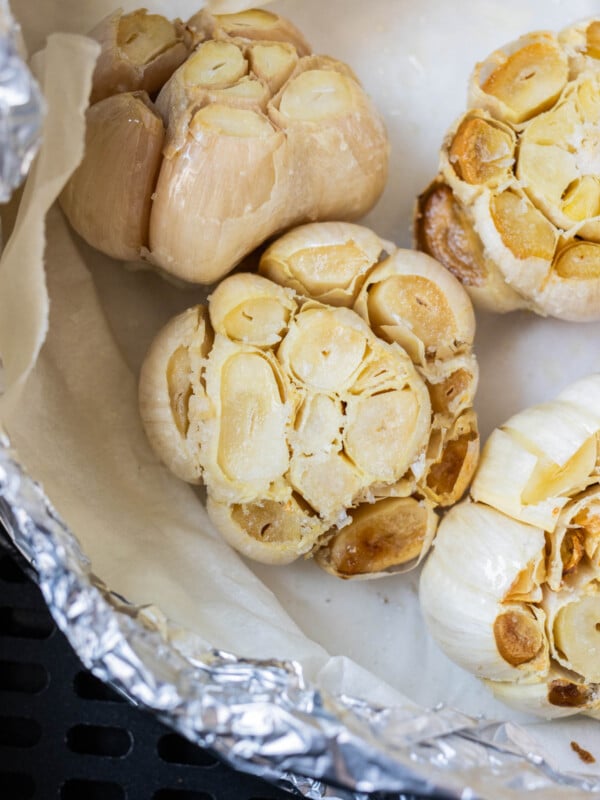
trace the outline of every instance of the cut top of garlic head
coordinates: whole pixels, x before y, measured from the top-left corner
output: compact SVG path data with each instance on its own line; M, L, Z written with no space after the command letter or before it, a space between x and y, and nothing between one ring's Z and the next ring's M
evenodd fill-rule
M596 716L600 711L600 432L600 375L589 376L568 387L553 401L521 411L492 433L485 447L471 489L471 498L454 507L441 522L434 548L423 570L420 590L421 604L430 630L439 645L455 661L486 681L501 700L525 711L549 718L585 712Z
M274 242L261 257L260 275L240 273L223 280L210 296L208 308L196 307L176 317L157 337L145 361L140 382L140 409L149 440L164 462L183 479L207 485L209 515L224 538L246 556L268 563L287 563L302 555L314 555L318 564L332 574L345 578L378 576L412 566L427 549L437 527L436 507L451 505L465 492L478 458L478 430L472 406L478 370L471 350L475 324L469 299L458 282L429 256L400 250L371 231L350 223L314 223L295 229Z
M192 283L213 284L272 234L308 220L357 218L365 214L377 201L386 181L389 144L382 120L351 69L335 59L314 54L294 24L265 9L251 9L236 14L214 15L203 9L184 24L143 10L113 13L91 33L101 45L87 118L85 156L61 196L61 205L72 226L90 245L119 260L143 260L161 272ZM123 110L133 102L146 105L144 120ZM128 169L122 169L122 152L127 154Z
M450 128L441 150L439 175L419 199L415 223L416 246L440 260L464 284L473 299L484 307L501 312L522 308L571 321L600 320L600 58L599 40L600 20L592 19L568 28L557 36L547 32L531 33L493 53L476 68L470 80L469 102L471 109Z

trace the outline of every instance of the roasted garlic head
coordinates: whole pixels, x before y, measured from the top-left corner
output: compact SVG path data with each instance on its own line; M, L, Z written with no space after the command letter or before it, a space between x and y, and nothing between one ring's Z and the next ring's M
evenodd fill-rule
M590 20L567 29L557 36L547 32L529 34L492 54L474 70L470 84L470 110L451 128L441 149L440 174L419 198L415 224L415 237L418 248L436 257L463 283L476 303L496 312L524 308L565 320L584 321L600 319L600 50L598 46L600 20Z
M589 376L564 390L555 401L532 407L512 417L487 440L471 489L472 501L464 501L450 510L440 525L433 550L422 572L420 591L421 605L432 635L451 659L487 682L496 696L514 707L549 718L585 712L597 717L600 707L600 375Z
M425 254L399 250L367 229L348 223L316 223L297 228L273 243L262 256L259 275L240 272L223 280L210 296L208 307L197 306L177 316L158 334L143 365L140 382L140 412L150 442L166 465L187 482L206 484L208 513L222 536L245 556L267 563L284 564L309 554L327 571L342 578L379 575L413 566L429 546L437 526L436 506L449 506L463 495L477 463L479 439L472 405L478 373L472 350L474 318L469 298L456 279Z
M332 58L314 55L295 26L266 10L255 9L236 14L212 16L204 10L184 24L142 10L127 14L116 12L91 32L101 45L87 118L85 157L61 194L60 203L72 226L90 245L119 260L142 260L184 281L211 284L222 277L269 236L294 224L321 219L355 219L370 210L382 192L387 176L388 143L383 121L348 66Z

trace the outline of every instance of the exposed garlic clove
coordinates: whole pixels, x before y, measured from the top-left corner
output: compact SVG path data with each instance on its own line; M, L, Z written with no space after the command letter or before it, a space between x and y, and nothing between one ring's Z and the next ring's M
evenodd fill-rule
M579 682L571 675L554 669L547 682L539 683L518 683L485 681L486 685L500 701L523 712L547 719L554 719L576 715L580 713L594 715L600 708L598 699L600 687Z
M248 57L251 69L256 76L265 83L272 96L276 93L288 79L296 67L298 60L298 53L295 47L291 44L283 42L259 42L248 47Z
M459 282L436 261L424 254L406 250L397 250L370 273L357 298L355 308L381 338L396 342L406 349L415 363L424 364L427 359L445 359L471 348L475 329L475 320L471 303Z
M300 294L313 299L336 306L352 306L368 271L375 265L385 252L397 249L390 243L384 242L369 229L350 223L314 223L296 228L276 240L261 256L259 267L261 274L281 285L290 287Z
M206 390L214 412L202 429L200 455L209 492L216 502L250 503L262 498L280 499L277 493L283 491L283 477L288 469L290 457L285 434L291 421L292 407L288 399L288 382L271 352L248 345L236 344L217 334L205 370Z
M568 586L561 592L547 592L545 605L548 622L548 629L551 635L552 654L555 660L565 668L583 677L586 683L600 683L600 587L597 570L594 579L591 575L578 586ZM578 571L579 575L584 568L580 566Z
M570 72L570 77L573 78L586 71L600 71L600 19L587 19L565 29L559 33L559 41L569 58Z
M282 565L290 563L311 551L327 526L313 513L307 511L304 503L299 503L297 498L292 495L286 499L277 501L266 500L253 504L239 504L229 505L216 502L209 494L207 505L207 510L212 521L219 532L230 545L247 557L259 562L274 565Z
M427 381L433 413L447 419L455 419L464 411L472 407L478 383L479 373L478 365L474 355L469 353L461 355L443 362L427 366L422 372Z
M479 438L476 415L471 409L459 416L446 434L444 444L440 454L428 468L423 481L419 483L427 496L440 506L449 506L461 499L472 480L479 458Z
M420 584L420 602L429 629L437 642L451 659L478 676L498 680L522 680L543 677L549 666L548 644L544 631L543 613L530 602L515 602L510 599L510 591L523 572L534 574L543 558L545 543L543 531L513 520L486 506L465 502L450 510L439 527L433 549L423 569Z
M214 330L233 341L260 346L271 346L277 344L285 334L292 315L297 307L293 292L277 285L257 275L246 273L240 273L219 284L210 297L210 318Z
M448 135L446 143L442 151L441 165L442 173L461 202L467 202L475 197L482 188L495 189L510 181L515 161L516 135L510 126L497 120L479 109L465 114L459 121L455 130Z
M140 376L139 406L141 417L149 442L172 472L184 480L193 483L201 483L203 471L198 451L200 446L193 418L209 412L203 377L204 363L212 344L213 337L206 306L196 306L173 318L161 331L154 341L145 359Z
M419 501L411 497L383 499L373 504L363 504L350 513L351 523L335 534L329 542L315 552L315 561L326 571L339 578L375 577L399 571L415 562L427 549L437 527L437 518L431 506L425 501Z
M506 312L521 308L530 307L528 301L509 286L492 260L485 255L483 244L474 227L474 221L465 208L460 204L447 184L435 181L419 198L415 216L414 230L415 246L434 258L459 279L475 303L481 307L492 311Z
M572 230L582 237L599 240L600 224L593 219L600 215L600 175L596 174L595 155L600 139L598 128L600 121L600 72L572 83L556 106L530 123L521 135L517 176L523 187L536 204L555 225L565 230Z
M232 14L216 15L214 18L220 30L229 36L249 40L258 40L274 42L288 42L294 46L300 56L308 55L312 50L299 30L289 21L277 15L263 9L254 8Z
M164 139L163 125L145 93L124 93L107 98L89 108L86 114L86 144L84 158L60 196L60 204L73 228L92 246L113 257L125 260L137 260L148 243L148 230L152 196L156 183L161 162L161 151Z
M488 110L493 116L516 124L524 122L550 107L558 98L568 80L568 61L552 33L541 32L529 34L491 54L487 59L476 67L471 80L470 93L470 106Z
M143 90L152 95L157 92L180 64L187 58L191 42L182 23L178 19L173 22L158 14L150 14L143 8L127 14L117 11L109 16L88 34L100 43L101 51L96 64L90 100L92 104L117 93Z

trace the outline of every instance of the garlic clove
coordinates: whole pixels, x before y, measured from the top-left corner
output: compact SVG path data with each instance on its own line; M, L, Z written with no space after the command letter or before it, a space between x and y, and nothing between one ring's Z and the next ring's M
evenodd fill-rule
M570 76L572 79L583 72L600 70L600 19L587 19L570 26L559 33L559 41L569 58Z
M444 359L470 348L474 338L475 322L472 306L465 292L456 279L436 261L422 253L405 250L397 250L373 269L364 283L355 303L355 310L372 326L375 333L385 340L396 342L406 349L415 363L422 364L429 359Z
M223 276L225 263L228 269L267 237L272 229L272 216L278 208L278 198L275 188L284 170L285 158L283 151L284 137L274 129L266 118L254 111L215 104L200 109L192 119L185 145L170 157L164 157L156 188L150 221L150 248L152 262L182 279L194 282L212 283ZM189 212L190 208L196 208L194 215Z
M259 42L249 47L247 53L251 70L259 79L265 83L272 95L278 92L292 74L298 62L298 53L294 45L284 42Z
M438 530L433 550L425 564L420 581L420 602L428 626L435 639L450 658L476 675L497 680L528 680L545 674L549 665L548 645L544 630L544 613L530 602L517 603L506 598L523 571L536 574L538 564L543 558L545 543L543 531L516 521L487 506L465 502L456 506L447 513Z
M428 467L423 482L419 483L427 496L440 506L451 506L463 496L473 477L479 458L479 437L475 412L471 408L458 417L445 436L445 441L438 457Z
M263 9L255 8L232 14L218 15L214 17L218 28L228 36L248 40L264 40L272 42L287 42L293 45L300 56L308 55L312 50L299 30L288 20Z
M328 544L317 549L314 555L316 562L329 573L340 578L374 577L396 572L413 563L427 548L435 533L437 518L431 506L424 501L419 501L411 497L383 499L373 504L363 504L350 513L351 522L331 538Z
M86 141L84 158L60 196L60 204L73 228L92 246L115 258L126 260L137 260L148 243L148 229L152 198L161 162L161 151L164 139L163 125L145 93L125 93L106 98L88 109L86 113Z
M143 90L151 94L156 93L187 56L191 45L190 38L180 20L171 21L160 15L150 14L143 8L127 14L117 11L109 16L88 34L100 43L101 51L96 64L90 100L92 104L117 93Z
M281 501L266 500L253 504L239 504L229 505L216 502L209 494L207 505L207 510L213 523L225 540L240 553L256 561L273 565L282 565L290 563L311 551L326 526L314 514L307 511L304 503L300 503L293 495Z
M336 306L352 306L367 273L378 261L384 252L395 249L394 245L383 241L369 229L350 223L317 223L299 226L276 240L261 256L259 270L262 275L281 285L290 287L300 294L313 299Z
M567 58L553 35L545 32L529 34L491 54L487 59L476 67L471 80L470 93L470 106L487 109L493 116L515 124L524 122L550 107L558 98L568 79L568 65Z
M415 215L414 229L415 247L433 257L458 278L476 304L489 310L505 312L528 306L528 302L505 282L504 277L492 260L485 255L483 244L475 229L473 218L459 202L447 184L435 181L419 198Z
M177 476L191 483L201 483L203 473L199 452L200 445L197 437L194 419L203 409L207 414L207 401L203 376L203 365L212 344L213 337L206 306L196 306L173 318L161 331L155 339L146 357L141 371L139 389L139 405L141 418L149 441L165 463Z
M297 307L293 292L277 285L257 275L246 273L240 273L219 284L210 296L210 318L214 331L236 342L241 342L258 346L271 346L280 342L286 331L292 315Z

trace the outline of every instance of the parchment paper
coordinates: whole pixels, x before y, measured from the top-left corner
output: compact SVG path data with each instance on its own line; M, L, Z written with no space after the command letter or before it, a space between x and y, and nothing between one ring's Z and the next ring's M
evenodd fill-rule
M98 254L71 233L57 207L47 217L45 253L43 216L81 155L82 119L95 52L94 45L79 36L112 8L112 1L14 0L13 11L22 24L30 51L42 45L49 32L68 31L71 35L51 36L45 56L36 62L50 104L44 148L23 199L19 219L0 263L0 355L4 363L6 394L0 398L0 414L28 470L37 478L80 540L97 574L113 589L137 604L153 604L194 636L181 635L181 647L190 653L210 645L253 657L295 658L303 663L308 676L334 690L360 695L373 702L433 705L442 701L469 713L525 722L556 767L600 775L598 765L584 766L568 747L573 738L600 760L600 725L588 720L541 724L499 705L477 681L447 661L424 631L416 600L417 572L376 582L338 582L307 561L276 569L247 564L218 539L194 490L173 478L157 461L146 442L136 413L136 375L152 335L171 315L203 298L203 291L176 289L149 272L132 271ZM464 0L458 2L395 0L278 0L271 7L296 21L317 50L349 61L385 116L392 143L391 177L383 199L365 221L381 235L409 247L413 200L436 173L438 148L445 130L464 108L467 77L473 65L496 47L531 29L556 29L599 10L596 0ZM574 379L600 369L600 324L568 324L524 314L503 316L479 315L476 347L482 374L477 403L483 436L521 407L550 398ZM188 17L198 5L180 0L174 3L148 2L151 9Z

